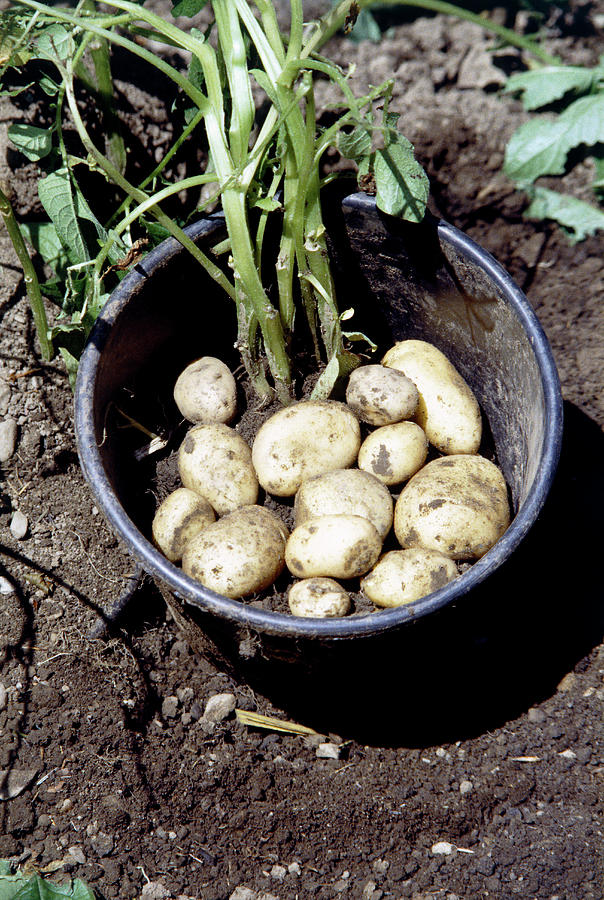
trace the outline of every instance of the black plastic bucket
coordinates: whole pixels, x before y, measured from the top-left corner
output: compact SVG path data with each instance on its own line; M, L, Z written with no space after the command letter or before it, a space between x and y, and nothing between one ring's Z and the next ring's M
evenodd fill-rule
M332 236L341 308L351 306L361 310L369 334L377 333L386 344L405 338L421 338L436 344L454 363L475 392L488 423L498 460L509 486L514 515L511 525L495 546L460 577L434 593L406 606L338 619L305 619L266 610L210 592L164 558L143 532L136 504L147 488L134 467L124 465L119 438L106 426L109 408L124 387L161 370L168 381L195 356L231 354L235 338L231 302L218 296L212 282L175 240L168 239L144 258L113 292L93 330L81 360L75 394L75 426L81 466L100 510L136 559L160 584L173 612L192 644L208 653L207 636L221 648L221 657L237 661L258 657L312 658L315 647L393 632L448 606L482 585L509 559L534 523L550 490L559 456L562 433L562 402L557 372L548 342L524 294L492 256L453 226L429 220L415 227L379 214L372 198L358 194L347 197L333 217ZM224 222L218 214L196 224L187 231L198 243L217 238Z

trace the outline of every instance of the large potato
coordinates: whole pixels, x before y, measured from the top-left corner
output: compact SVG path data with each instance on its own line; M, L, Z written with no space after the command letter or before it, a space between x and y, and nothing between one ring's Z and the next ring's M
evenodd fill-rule
M357 469L341 469L320 475L303 482L296 495L294 510L296 525L301 525L310 518L328 515L354 515L366 518L373 523L383 540L391 528L393 519L393 502L389 491L380 481L371 474Z
M255 504L258 496L258 482L252 463L250 448L242 437L229 426L222 424L204 424L193 427L186 436L179 450L178 461L179 472L184 486L204 496L220 516L242 506Z
M310 519L293 530L287 543L285 553L286 563L291 573L301 578L320 576L348 579L364 574L375 564L381 551L382 542L375 526L367 519L360 516L348 515L330 515Z
M371 425L382 426L410 418L416 411L419 397L417 389L411 380L395 369L379 365L358 366L350 375L346 392L346 402L361 420Z
M292 585L288 593L288 603L292 614L301 617L308 617L323 618L344 616L349 612L351 604L348 592L337 582L330 578L320 577L314 577L301 580Z
M371 474L385 485L397 485L407 480L422 467L427 457L428 443L425 433L415 422L400 422L390 425L382 426L367 436L360 448L358 458L359 468Z
M244 597L266 588L275 581L284 568L285 536L287 532L282 522L267 509L257 506L245 506L233 512L209 526L187 544L182 561L183 571L211 590L234 599Z
M472 391L461 375L443 353L430 343L418 340L406 340L398 343L388 351L381 364L402 371L416 385L419 392L419 403L414 419L424 430L431 444L443 453L450 454L468 453L472 454L477 452L481 441L482 425L480 409Z
M181 487L174 491L163 500L157 510L152 523L152 534L155 542L159 548L170 561L177 562L181 559L187 542L215 520L214 511L209 503L204 497L185 487Z
M355 462L360 444L360 427L357 418L345 404L332 401L301 401L277 412L264 423L258 432L252 447L252 460L260 483L264 489L277 496L293 496L304 480L335 469L347 468Z
M394 527L397 539L403 548L421 548L436 550L453 559L465 559L480 558L493 546L507 528L510 518L506 484L501 472L494 464L480 456L470 455L457 455L435 459L413 476L401 492L395 507Z
M415 601L443 587L458 575L456 564L451 559L436 551L421 549L409 549L388 552L379 560L377 564L361 581L361 590L378 606L386 608L395 607Z
M194 424L209 423L228 423L234 418L236 411L236 382L229 368L220 360L214 357L205 356L188 365L179 376L174 386L174 399L183 417Z

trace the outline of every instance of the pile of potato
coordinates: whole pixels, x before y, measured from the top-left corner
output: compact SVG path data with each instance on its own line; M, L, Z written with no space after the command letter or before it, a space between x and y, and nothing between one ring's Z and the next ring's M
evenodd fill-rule
M447 584L458 575L457 560L476 560L486 553L506 530L510 519L506 482L497 466L478 454L481 438L481 412L472 391L452 364L435 346L419 340L404 340L391 347L379 365L364 365L351 372L344 402L305 400L275 412L260 428L251 448L230 424L236 415L236 383L229 369L218 359L206 356L187 367L177 380L173 396L183 416L193 423L179 450L178 463L182 485L160 504L152 525L154 542L173 563L181 562L183 571L213 591L232 598L244 598L271 586L286 567L297 580L289 589L288 602L293 615L318 617L343 616L351 610L350 594L337 580L359 579L362 592L378 607L394 607L417 600ZM291 534L278 516L258 503L260 488L277 498L294 498L295 526ZM393 530L400 548L383 553L383 543ZM430 444L443 455L426 463Z

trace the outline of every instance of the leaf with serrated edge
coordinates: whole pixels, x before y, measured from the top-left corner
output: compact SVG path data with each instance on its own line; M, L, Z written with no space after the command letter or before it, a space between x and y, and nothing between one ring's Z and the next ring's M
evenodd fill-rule
M572 66L547 66L542 68L510 76L504 88L504 92L523 92L522 101L525 109L532 110L545 106L563 97L568 93L572 92L583 94L590 91L598 74L598 70Z
M67 171L63 169L50 174L38 182L38 191L41 203L55 227L61 241L68 251L72 263L78 263L89 261L90 257L78 224L76 209L71 182Z
M591 146L604 141L604 93L581 98L575 101L560 115L559 120L566 128L565 142L569 150L582 145Z
M504 171L510 178L522 183L531 183L542 174L563 174L568 150L564 139L567 128L559 119L555 121L537 118L524 123L511 137L505 150Z
M527 218L542 220L550 219L555 221L570 232L569 237L574 241L579 241L590 235L594 234L596 230L604 230L604 212L589 204L574 197L544 188L538 187L534 190L533 200L525 212Z

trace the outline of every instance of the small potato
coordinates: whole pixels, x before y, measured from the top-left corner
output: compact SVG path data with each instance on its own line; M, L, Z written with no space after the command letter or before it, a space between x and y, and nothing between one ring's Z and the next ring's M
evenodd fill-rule
M316 476L302 483L296 495L294 510L296 525L301 525L310 518L331 515L354 515L366 518L373 523L383 541L391 527L393 519L393 502L389 490L370 473L354 469L343 469Z
M303 481L314 476L336 469L347 468L355 462L360 444L360 427L357 418L345 404L332 401L301 401L279 411L269 418L259 429L252 448L252 459L260 484L264 489L277 496L293 496Z
M428 450L428 442L424 431L414 422L400 422L390 425L383 426L370 433L361 446L358 457L359 468L371 474L385 485L397 485L407 480L419 470L425 462Z
M415 601L435 591L444 586L458 575L457 567L452 560L440 553L422 548L387 552L361 582L361 589L376 605L385 608L395 607Z
M248 596L267 587L274 582L284 568L285 527L277 517L267 509L257 506L245 506L216 521L188 543L183 555L182 564L183 571L209 589L225 596L235 599Z
M314 577L301 580L292 585L288 593L288 601L290 609L293 615L302 617L327 618L345 616L351 608L349 593L333 579L321 577Z
M411 380L395 369L380 365L367 365L358 367L351 373L346 390L346 401L348 405L362 421L375 426L387 425L412 417L417 408L419 399L418 390Z
M174 386L174 399L183 417L194 424L209 423L229 423L236 415L236 382L229 368L220 360L214 357L206 356L188 365L179 376Z
M397 539L403 548L422 548L435 550L452 559L469 559L482 557L502 535L509 524L510 514L505 480L497 466L482 457L473 455L454 455L433 460L413 476L401 492L395 507L394 527Z
M419 392L419 402L415 420L424 430L431 444L444 454L477 453L481 441L482 425L480 409L472 391L461 375L443 353L430 343L418 340L406 340L398 343L388 351L381 364L402 371L416 385Z
M242 437L229 426L222 424L205 424L195 426L188 432L179 450L178 461L179 472L184 486L204 496L219 515L224 515L239 507L255 504L258 496L258 481L252 464L250 448Z
M152 533L155 543L168 559L173 562L178 562L182 557L186 543L215 520L214 510L206 499L188 488L182 487L177 489L165 498L159 506L152 523Z
M310 519L294 529L286 545L285 556L287 566L294 575L301 578L324 576L347 579L364 574L375 564L381 551L382 542L375 526L367 518L351 515L330 515Z

